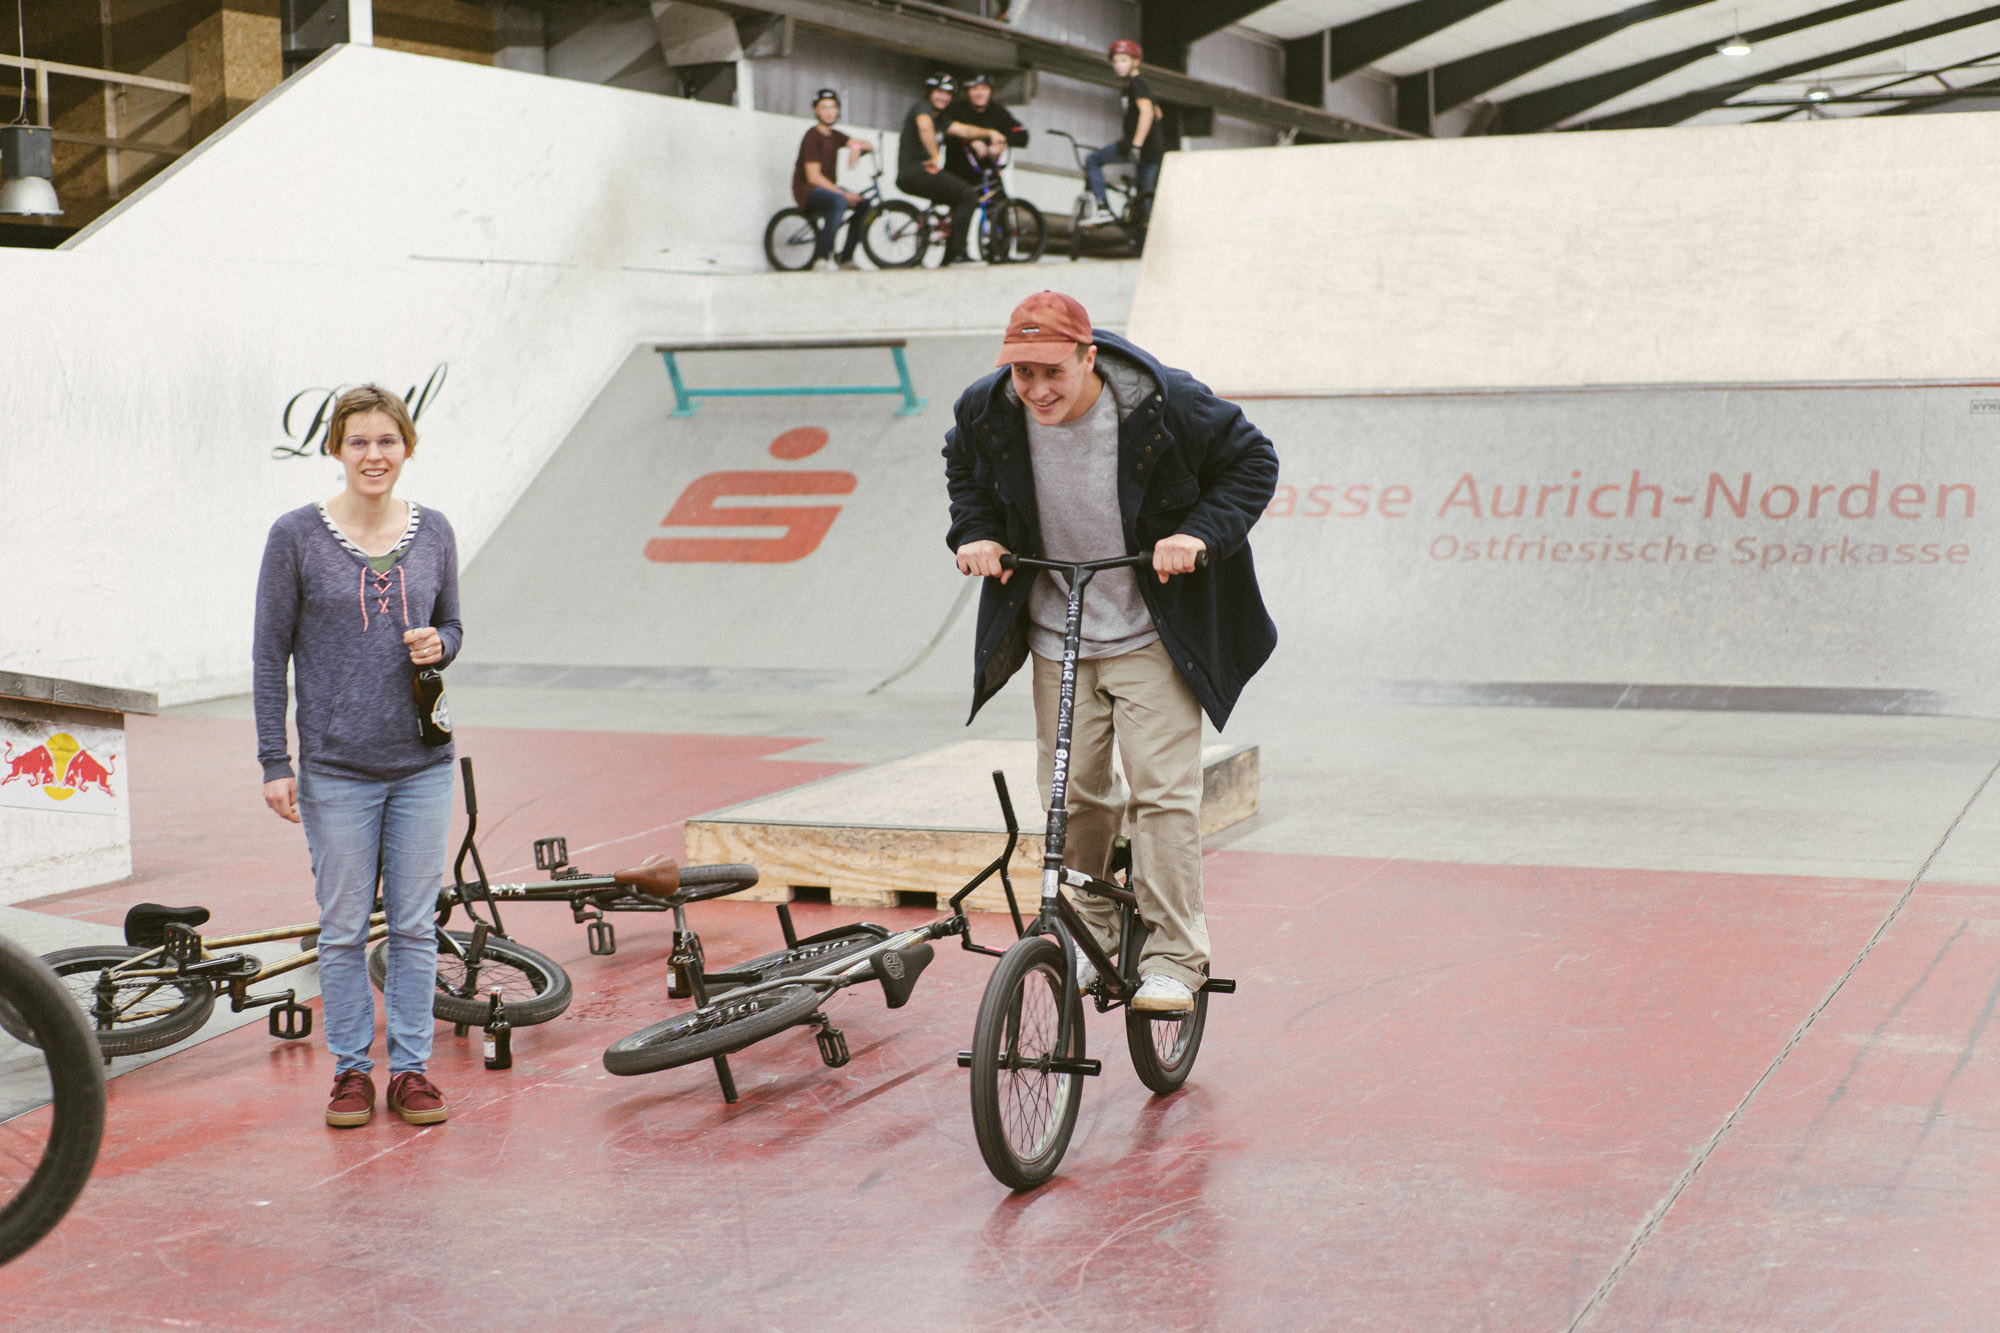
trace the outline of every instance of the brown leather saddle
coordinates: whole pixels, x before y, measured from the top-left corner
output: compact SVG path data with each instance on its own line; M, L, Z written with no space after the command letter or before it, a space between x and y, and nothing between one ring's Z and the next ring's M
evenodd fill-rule
M613 878L618 885L634 888L657 897L670 897L680 888L680 868L670 855L659 854L642 861L639 865L615 872Z

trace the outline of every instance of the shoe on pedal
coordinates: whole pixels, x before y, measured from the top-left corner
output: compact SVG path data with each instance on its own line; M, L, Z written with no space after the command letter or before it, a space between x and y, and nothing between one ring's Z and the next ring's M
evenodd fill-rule
M1093 962L1080 948L1072 945L1072 952L1075 962L1079 994L1088 994L1097 981L1099 974Z
M326 1111L326 1123L331 1127L346 1128L366 1125L371 1118L375 1097L375 1087L368 1073L358 1070L349 1070L336 1076L330 1101Z
M1191 988L1174 978L1159 974L1145 974L1142 983L1130 1003L1132 1009L1147 1012L1180 1012L1192 1010L1194 1004L1194 994Z
M447 1120L448 1108L440 1091L421 1073L412 1071L394 1075L388 1084L387 1107L410 1125L425 1125L439 1123Z

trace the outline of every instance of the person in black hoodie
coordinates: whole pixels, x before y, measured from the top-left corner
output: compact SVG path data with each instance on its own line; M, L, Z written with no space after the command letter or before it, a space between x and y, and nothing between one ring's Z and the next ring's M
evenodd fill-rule
M989 131L992 137L978 138L948 138L946 170L977 187L983 186L985 170L996 162L1006 147L1026 147L1030 133L1005 106L994 100L991 80L986 74L975 74L964 83L965 101L952 109L957 123Z
M1119 569L1097 576L1085 600L1070 761L1067 865L1101 878L1127 810L1112 802L1111 746L1115 736L1127 778L1135 889L1147 936L1133 1009L1186 1011L1206 974L1209 949L1200 885L1201 715L1223 728L1244 686L1275 649L1276 631L1262 603L1247 537L1273 496L1279 466L1273 446L1236 405L1117 336L1092 328L1082 305L1066 295L1044 291L1020 303L1010 319L996 370L960 395L944 452L952 522L946 539L962 574L986 576L975 636L974 715L1032 655L1042 790L1051 777L1067 592L1048 574L1016 580L999 562L1008 553L1080 563L1152 548L1154 577ZM1115 905L1081 894L1075 905L1107 953L1117 947ZM1096 974L1079 954L1079 973L1086 987Z

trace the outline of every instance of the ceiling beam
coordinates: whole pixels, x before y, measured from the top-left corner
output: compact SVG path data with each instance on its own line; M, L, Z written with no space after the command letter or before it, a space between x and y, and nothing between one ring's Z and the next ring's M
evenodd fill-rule
M1911 98L1899 106L1876 112L1869 113L1869 117L1909 114L1968 98L1983 98L2000 96L2000 78L1955 89L1948 93L1929 94Z
M1335 81L1370 65L1381 58L1492 7L1501 0L1408 0L1404 3L1328 30L1329 61L1327 78Z
M789 16L799 24L950 65L996 72L1031 69L1109 88L1121 86L1103 52L1023 32L1001 22L985 20L916 0L728 0L713 7ZM1166 104L1208 108L1221 114L1333 142L1413 137L1395 129L1360 122L1310 106L1205 81L1148 63L1143 70L1155 94Z
M1186 70L1189 46L1196 42L1269 5L1270 0L1144 0L1140 7L1141 41L1150 62L1182 71Z
M1726 104L1732 97L1779 80L1823 69L1985 23L2000 21L2000 4L1942 21L1755 73L1584 123L1577 129L1603 129L1661 127L1676 124L1702 112Z
M1544 130L1664 76L1715 54L1715 43L1703 43L1503 101L1491 133L1524 133ZM1880 8L1900 0L1846 0L1839 4L1741 34L1753 44Z
M1484 51L1434 68L1432 87L1438 112L1449 110L1626 28L1706 3L1712 0L1649 0L1616 12Z

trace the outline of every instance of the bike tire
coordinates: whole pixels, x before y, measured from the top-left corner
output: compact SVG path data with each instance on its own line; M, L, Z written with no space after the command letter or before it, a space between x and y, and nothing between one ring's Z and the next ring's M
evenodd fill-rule
M1047 223L1039 209L1030 201L1010 198L1002 202L990 217L989 225L982 230L982 253L989 263L1025 263L1037 261L1045 251L1047 242Z
M770 218L764 236L764 250L772 269L789 272L804 271L810 267L816 254L819 240L819 225L815 217L795 207L781 210Z
M917 267L923 262L929 239L924 215L914 205L898 200L883 202L871 211L863 222L863 246L873 264L882 269Z
M117 983L118 1013L109 1029L98 1027L94 1012L96 983L106 969L153 951L133 946L107 945L69 948L42 955L41 961L53 972L94 1034L104 1058L146 1053L173 1044L198 1030L208 1020L214 1008L214 990L210 982L199 979L135 979ZM0 1005L0 1029L32 1046L37 1038L20 1015ZM170 1006L164 1009L151 1005L154 996L163 990L171 993L160 998Z
M1143 1013L1126 1008L1125 1019L1128 1047L1135 1071L1144 1085L1156 1094L1163 1095L1179 1090L1192 1071L1205 1027L1209 996L1206 990L1196 991L1193 1008L1186 1017L1176 1020L1150 1018Z
M457 1024L482 1026L491 1009L487 998L496 975L500 982L505 1015L512 1028L535 1026L558 1018L568 1007L574 995L571 980L559 963L535 950L497 935L488 935L479 973L476 998L453 993L464 986L465 969L462 957L440 943L438 987L434 996L433 1011L435 1018ZM384 941L371 951L368 961L369 976L378 990L386 988L388 942ZM462 951L470 949L470 932L446 931Z
M862 923L830 931L794 947L760 956L728 967L727 973L753 975L757 981L739 984L755 984L816 969L862 951L889 938L890 932L879 926Z
M0 993L10 1018L35 1036L30 1044L40 1050L48 1072L52 1103L46 1138L37 1143L24 1122L18 1129L21 1154L0 1159L23 1170L25 1177L16 1184L16 1170L0 1175L0 1264L5 1264L38 1242L65 1216L88 1181L101 1145L105 1116L105 1085L100 1048L67 988L45 963L11 941L0 940Z
M614 1075L632 1075L661 1071L735 1052L799 1023L820 1006L823 991L804 984L786 986L733 1001L726 996L623 1037L604 1050L603 1067Z
M1036 1060L1053 1053L1062 1009L1068 1007L1072 1034L1070 1057L1081 1058L1084 1048L1082 1013L1077 993L1063 984L1064 962L1061 946L1049 936L1027 936L1008 949L990 977L976 1018L971 1055L971 1102L975 1136L986 1165L995 1178L1017 1192L1037 1188L1054 1174L1073 1134L1081 1100L1081 1075L1003 1067L1003 1061Z

